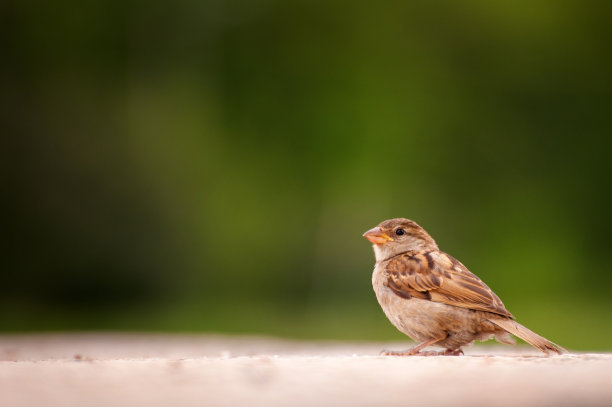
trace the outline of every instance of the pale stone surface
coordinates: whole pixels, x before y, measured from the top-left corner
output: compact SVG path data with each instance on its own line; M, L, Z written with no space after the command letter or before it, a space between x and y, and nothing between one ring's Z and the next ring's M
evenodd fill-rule
M381 348L402 349L411 344L334 343L300 342L263 338L192 335L59 334L53 335L0 336L0 406L232 406L237 405L260 406L407 406L411 405L528 406L608 406L612 405L612 355L607 353L585 353L546 357L526 347L469 347L464 357L378 357Z

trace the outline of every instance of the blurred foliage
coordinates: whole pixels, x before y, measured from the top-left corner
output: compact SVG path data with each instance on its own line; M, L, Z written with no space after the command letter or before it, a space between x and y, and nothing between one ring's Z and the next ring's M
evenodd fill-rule
M3 62L0 66L1 271L4 290L0 298L2 330L106 329L249 332L311 338L364 339L402 339L381 312L369 284L374 255L361 233L386 218L401 216L415 219L435 237L442 249L454 255L492 287L521 322L571 349L610 349L611 274L606 252L612 243L611 176L612 7L605 1L389 2L373 5L344 1L215 0L159 3L142 1L34 2L7 0L0 5Z

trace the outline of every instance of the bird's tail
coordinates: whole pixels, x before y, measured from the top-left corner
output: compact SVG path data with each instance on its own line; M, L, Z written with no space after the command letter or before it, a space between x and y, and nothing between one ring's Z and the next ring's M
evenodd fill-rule
M556 344L535 333L524 326L513 320L508 318L488 318L488 320L506 331L522 339L544 353L554 352L558 354L567 353L567 350Z

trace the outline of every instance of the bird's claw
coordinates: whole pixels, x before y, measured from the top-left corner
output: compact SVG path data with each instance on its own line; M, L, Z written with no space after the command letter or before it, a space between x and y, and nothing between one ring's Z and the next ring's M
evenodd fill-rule
M447 349L444 351L439 352L435 351L416 351L409 349L405 351L395 351L385 350L381 351L380 355L383 356L454 356L465 355L461 349L453 350Z

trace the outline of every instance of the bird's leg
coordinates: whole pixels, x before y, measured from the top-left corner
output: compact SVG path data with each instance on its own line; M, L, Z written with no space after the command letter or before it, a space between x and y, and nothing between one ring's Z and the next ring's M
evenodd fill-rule
M403 351L395 351L383 350L380 355L391 356L417 356L415 355L424 356L431 356L438 355L438 352L419 352L423 349L441 340L437 338L432 338L413 347L407 350Z
M464 352L460 349L450 350L452 349L447 349L443 352L438 353L441 355L451 356L455 356L464 355Z

